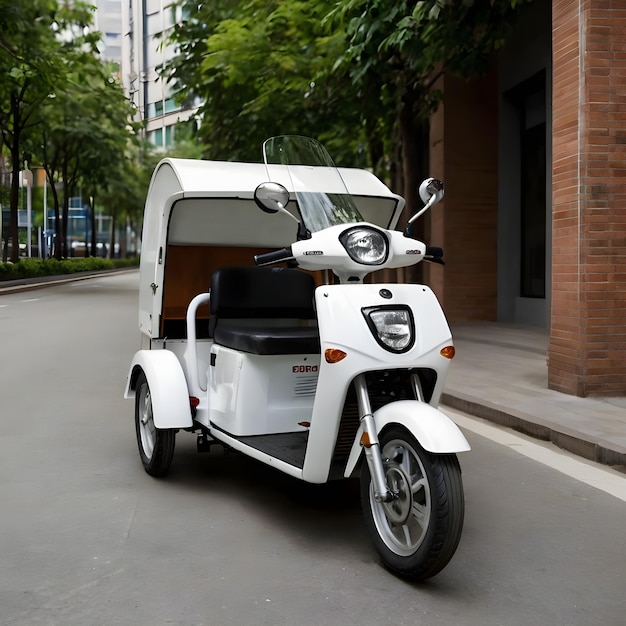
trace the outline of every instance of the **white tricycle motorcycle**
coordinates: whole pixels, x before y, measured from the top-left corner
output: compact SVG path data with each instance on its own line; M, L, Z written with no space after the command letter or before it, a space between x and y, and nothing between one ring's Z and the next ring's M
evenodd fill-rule
M457 454L470 448L459 428L437 407L454 350L447 321L433 292L426 285L364 282L371 272L413 265L424 260L440 261L443 253L394 229L405 202L367 170L335 167L326 150L315 140L292 135L268 139L263 146L265 164L164 159L155 169L146 202L140 271L139 320L142 343L130 366L124 397L135 399L135 421L139 451L145 470L154 477L166 474L172 461L177 431L196 432L200 452L218 444L240 452L303 481L318 483L359 476L365 523L383 563L394 572L418 581L436 575L452 558L460 538L464 516L464 496ZM410 222L443 197L443 183L431 177L420 185L420 195L426 205Z

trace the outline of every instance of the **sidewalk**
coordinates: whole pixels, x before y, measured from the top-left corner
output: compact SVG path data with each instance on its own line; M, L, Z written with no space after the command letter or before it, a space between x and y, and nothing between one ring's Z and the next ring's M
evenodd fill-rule
M580 398L548 389L546 356L549 337L546 330L522 326L483 322L452 327L456 354L452 362L443 397L442 404L500 424L547 441L585 458L626 471L626 397L614 398Z

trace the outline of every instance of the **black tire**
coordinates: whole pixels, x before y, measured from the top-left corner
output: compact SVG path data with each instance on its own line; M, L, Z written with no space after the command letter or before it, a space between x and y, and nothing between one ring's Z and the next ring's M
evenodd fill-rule
M435 575L445 567L456 551L463 527L465 505L460 465L455 455L436 455L425 451L407 430L399 426L392 426L381 434L380 441L384 469L388 484L397 497L389 503L376 503L368 465L364 462L361 477L361 499L365 524L376 548L385 566L395 573L414 580L423 580Z
M164 476L169 470L174 453L176 429L159 429L154 426L150 389L144 371L139 374L136 387L135 410L135 418L136 434L140 457L145 470L149 474L156 477Z

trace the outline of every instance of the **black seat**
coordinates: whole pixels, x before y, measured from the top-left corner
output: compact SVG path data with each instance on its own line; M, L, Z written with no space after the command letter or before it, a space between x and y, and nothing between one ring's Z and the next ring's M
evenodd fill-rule
M221 268L212 275L210 307L209 333L217 344L237 350L259 355L300 354L318 353L320 349L319 333L316 327L302 326L299 320L312 320L316 318L314 307L314 281L311 275L293 269L246 267ZM281 319L281 326L266 324L257 320Z

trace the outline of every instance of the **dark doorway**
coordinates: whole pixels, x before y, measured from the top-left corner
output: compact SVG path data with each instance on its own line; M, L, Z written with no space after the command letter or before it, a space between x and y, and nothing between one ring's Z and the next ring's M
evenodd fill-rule
M517 110L519 123L519 159L520 207L519 235L520 255L519 296L523 298L546 298L546 170L547 164L546 141L546 72L542 70L527 80L518 85L506 94Z
M546 274L546 124L543 122L529 128L524 128L522 132L521 189L521 232L520 297L545 298Z

